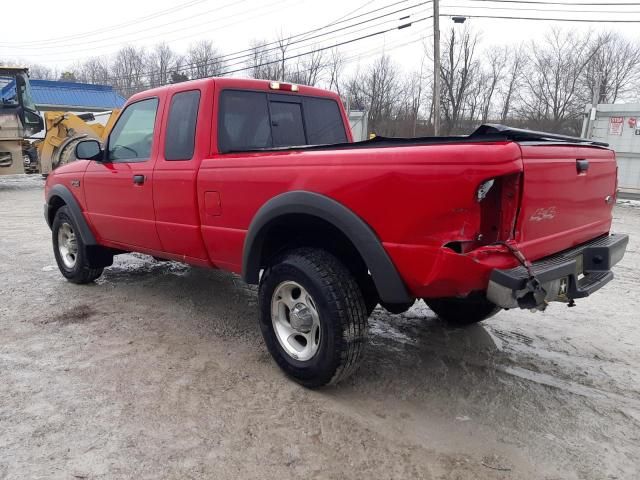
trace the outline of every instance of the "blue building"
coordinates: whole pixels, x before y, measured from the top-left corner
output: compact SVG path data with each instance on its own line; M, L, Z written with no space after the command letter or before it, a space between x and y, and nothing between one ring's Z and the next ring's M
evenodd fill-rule
M60 81L40 80L30 79L33 100L40 111L99 112L123 107L126 99L119 94L110 86L72 82Z

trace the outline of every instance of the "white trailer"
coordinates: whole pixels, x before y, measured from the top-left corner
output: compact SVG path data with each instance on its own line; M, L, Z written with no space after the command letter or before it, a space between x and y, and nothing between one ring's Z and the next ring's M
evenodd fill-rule
M368 126L368 112L365 110L356 110L352 109L348 111L348 115L349 121L351 128L354 141L361 141L369 139Z
M621 194L640 198L640 104L600 104L593 110L591 105L587 105L585 119L583 125L583 136L594 140L608 143L615 152L618 163L618 181Z

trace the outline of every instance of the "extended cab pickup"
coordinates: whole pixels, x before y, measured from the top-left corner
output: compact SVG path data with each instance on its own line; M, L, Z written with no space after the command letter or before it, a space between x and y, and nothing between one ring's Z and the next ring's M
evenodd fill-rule
M344 109L336 93L304 86L245 79L215 78L176 84L136 94L129 100L104 145L89 139L76 145L77 160L54 171L47 179L45 217L52 230L54 253L62 275L74 283L88 283L100 276L116 254L134 251L202 267L219 268L240 274L249 284L259 284L260 326L268 349L282 370L301 384L314 387L338 381L356 369L366 338L368 316L378 303L394 314L404 311L421 298L444 320L459 325L482 321L504 308L544 309L551 301L573 302L594 292L613 278L611 269L624 255L628 237L609 234L616 195L616 164L614 153L604 145L580 139L485 124L469 136L402 139L382 138L353 143Z

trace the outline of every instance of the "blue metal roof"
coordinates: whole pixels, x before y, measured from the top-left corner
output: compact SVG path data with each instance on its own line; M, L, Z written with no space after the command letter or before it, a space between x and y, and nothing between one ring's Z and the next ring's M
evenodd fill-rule
M103 109L107 110L122 107L125 102L125 98L116 93L112 86L60 81L38 80L30 80L32 94L34 102L38 107L45 106L80 107L90 109Z

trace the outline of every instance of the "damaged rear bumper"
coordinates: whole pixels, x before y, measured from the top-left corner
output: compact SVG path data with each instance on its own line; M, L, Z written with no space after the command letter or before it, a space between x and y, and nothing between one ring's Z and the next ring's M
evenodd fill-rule
M548 303L553 301L568 302L588 296L609 282L613 277L612 267L623 258L628 242L628 235L615 234L598 238L565 251L532 263L529 271L524 265L505 270L497 269L492 271L487 291L487 298L498 306L505 308L533 308L544 309Z

